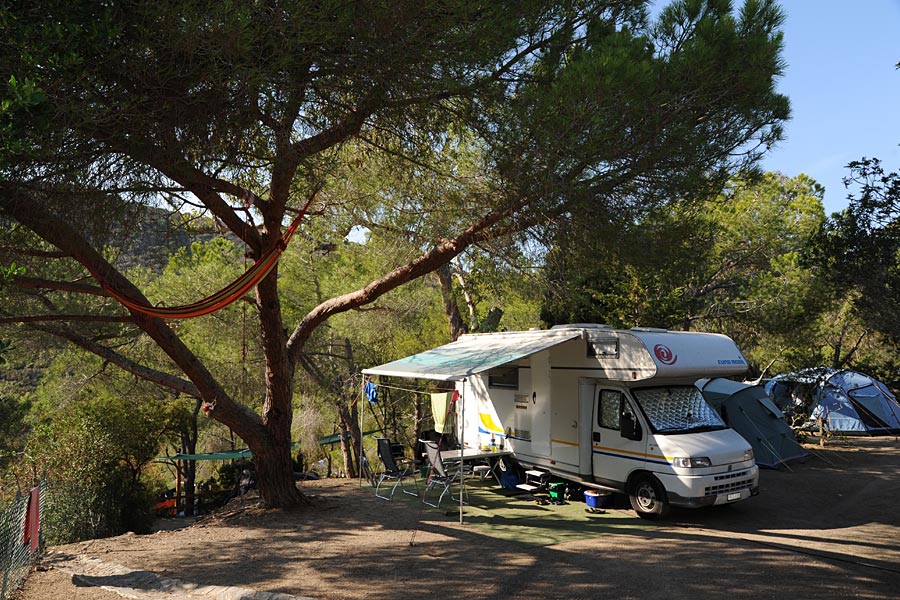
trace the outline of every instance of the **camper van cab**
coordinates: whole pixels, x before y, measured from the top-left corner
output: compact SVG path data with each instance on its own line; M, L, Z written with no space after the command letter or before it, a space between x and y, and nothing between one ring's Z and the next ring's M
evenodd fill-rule
M457 437L464 447L476 448L500 441L528 471L577 482L592 488L626 493L639 516L654 519L666 513L670 506L697 507L742 501L758 493L758 471L751 447L740 435L727 427L694 384L698 379L740 375L747 369L747 362L732 340L725 335L644 328L617 330L605 325L577 324L541 330L465 335L453 343L363 371L367 375L455 381L460 400L455 403Z
M746 371L746 362L732 340L723 335L650 329L614 330L606 326L578 325L557 327L549 331L474 335L490 346L516 345L516 340L543 334L546 347L509 363L470 376L456 385L466 403L460 405L461 437L471 446L485 443L490 437L503 439L521 465L593 487L627 494L635 511L644 518L656 518L668 512L669 506L694 507L731 503L746 499L758 493L758 470L749 443L726 425L693 384L700 377L737 375Z
M680 384L630 388L595 383L597 419L592 423L592 469L587 479L579 472L577 479L629 494L635 510L645 516L658 516L665 513L668 505L691 507L728 503L749 498L756 490L758 473L750 447L742 437L724 424L719 416L701 397L696 386ZM552 471L557 465L545 464Z

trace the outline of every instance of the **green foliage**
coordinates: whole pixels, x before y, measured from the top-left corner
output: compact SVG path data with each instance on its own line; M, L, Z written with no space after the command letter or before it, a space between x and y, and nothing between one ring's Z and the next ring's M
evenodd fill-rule
M810 253L810 260L821 265L835 288L839 290L850 288L858 291L854 304L867 327L883 333L896 341L900 341L900 173L886 172L878 159L864 159L850 164L851 175L844 182L856 191L850 198L850 205L841 212L833 214L824 225Z
M758 181L734 180L717 199L691 204L678 204L648 213L636 221L597 218L574 221L558 233L548 258L549 289L541 317L551 324L566 322L600 322L622 327L645 326L725 332L734 337L753 364L763 367L787 348L807 345L820 313L829 307L826 290L817 273L800 263L801 252L824 218L821 186L803 175L791 179L770 173Z
M19 81L13 73L7 82L5 89L0 92L0 166L4 163L7 157L11 155L25 155L32 149L23 130L28 122L33 122L41 118L46 97L43 92L34 81L26 78Z
M12 342L7 340L0 340L0 365L5 365L7 361L4 355L13 348Z
M15 275L20 275L24 273L25 270L13 263L11 265L7 266L0 265L0 289L11 282ZM5 365L7 362L5 356L13 347L12 341L0 339L0 366Z
M18 81L14 75L11 75L7 85L6 93L4 98L0 103L0 115L12 112L16 110L24 110L32 109L45 101L46 95L30 80Z
M21 275L25 272L24 268L13 263L7 266L0 265L0 285L5 285L11 282L13 277L17 275Z
M142 470L156 455L160 438L171 425L172 417L158 397L155 403L137 386L123 378L108 377L100 369L92 374L89 369L100 365L82 356L64 356L57 360L39 391L30 419L33 429L27 442L27 460L17 468L46 476L49 483L45 524L48 543L56 544L122 533L126 531L147 532L152 522L150 484L141 478Z
M117 461L118 450L107 431L87 415L78 414L61 419L60 428L47 426L37 428L33 434L32 443L37 454L43 458L40 465L46 472L50 483L45 510L44 526L47 542L52 545L118 534L129 530L146 534L151 526L148 494L142 483L133 481L132 474Z
M780 27L784 16L774 2L747 2L738 16L732 15L730 1L674 2L651 28L639 11L623 11L614 18L589 23L579 40L559 52L547 52L539 61L535 83L523 86L511 105L518 128L502 129L501 141L517 155L505 164L515 171L526 189L545 189L553 180L553 202L562 196L574 211L627 214L663 204L672 199L714 193L739 169L752 166L766 148L781 136L781 124L790 113L787 98L774 92L774 81L782 72Z
M25 437L25 418L30 407L29 403L10 396L5 393L0 393L0 474L14 460L22 449Z
M253 408L258 408L258 399L263 393L263 360L260 352L259 329L254 318L252 290L244 299L211 315L179 322L177 328L180 337L235 398ZM162 274L145 285L148 297L162 299L168 305L182 305L191 303L222 288L238 277L250 264L234 241L221 237L215 237L206 242L195 242L174 252ZM142 350L155 356L161 369L168 368L166 361L157 348L149 346Z

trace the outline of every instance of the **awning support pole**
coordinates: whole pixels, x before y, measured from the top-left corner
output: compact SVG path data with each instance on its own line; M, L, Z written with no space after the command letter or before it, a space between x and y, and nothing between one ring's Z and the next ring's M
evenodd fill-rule
M462 379L462 391L459 396L460 405L459 410L460 417L457 426L459 430L460 456L460 471L459 475L460 479L459 508L459 523L463 525L464 519L464 513L463 508L464 504L465 478L463 456L465 445L464 441L465 423L465 399L466 379Z

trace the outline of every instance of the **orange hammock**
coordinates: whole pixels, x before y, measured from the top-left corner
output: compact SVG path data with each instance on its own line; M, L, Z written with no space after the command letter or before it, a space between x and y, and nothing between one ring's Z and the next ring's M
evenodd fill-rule
M169 319L184 319L202 316L223 308L234 302L254 287L271 272L299 225L311 202L310 200L301 210L290 224L277 244L260 257L250 268L228 286L209 296L191 304L171 307L155 306L133 300L120 294L104 283L103 286L114 298L129 309L153 316Z

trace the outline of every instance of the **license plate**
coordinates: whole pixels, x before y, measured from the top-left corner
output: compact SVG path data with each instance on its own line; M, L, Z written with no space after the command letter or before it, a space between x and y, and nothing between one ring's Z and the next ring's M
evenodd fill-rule
M741 496L741 492L737 492L733 493L729 493L727 496L727 501L733 501L740 500Z

